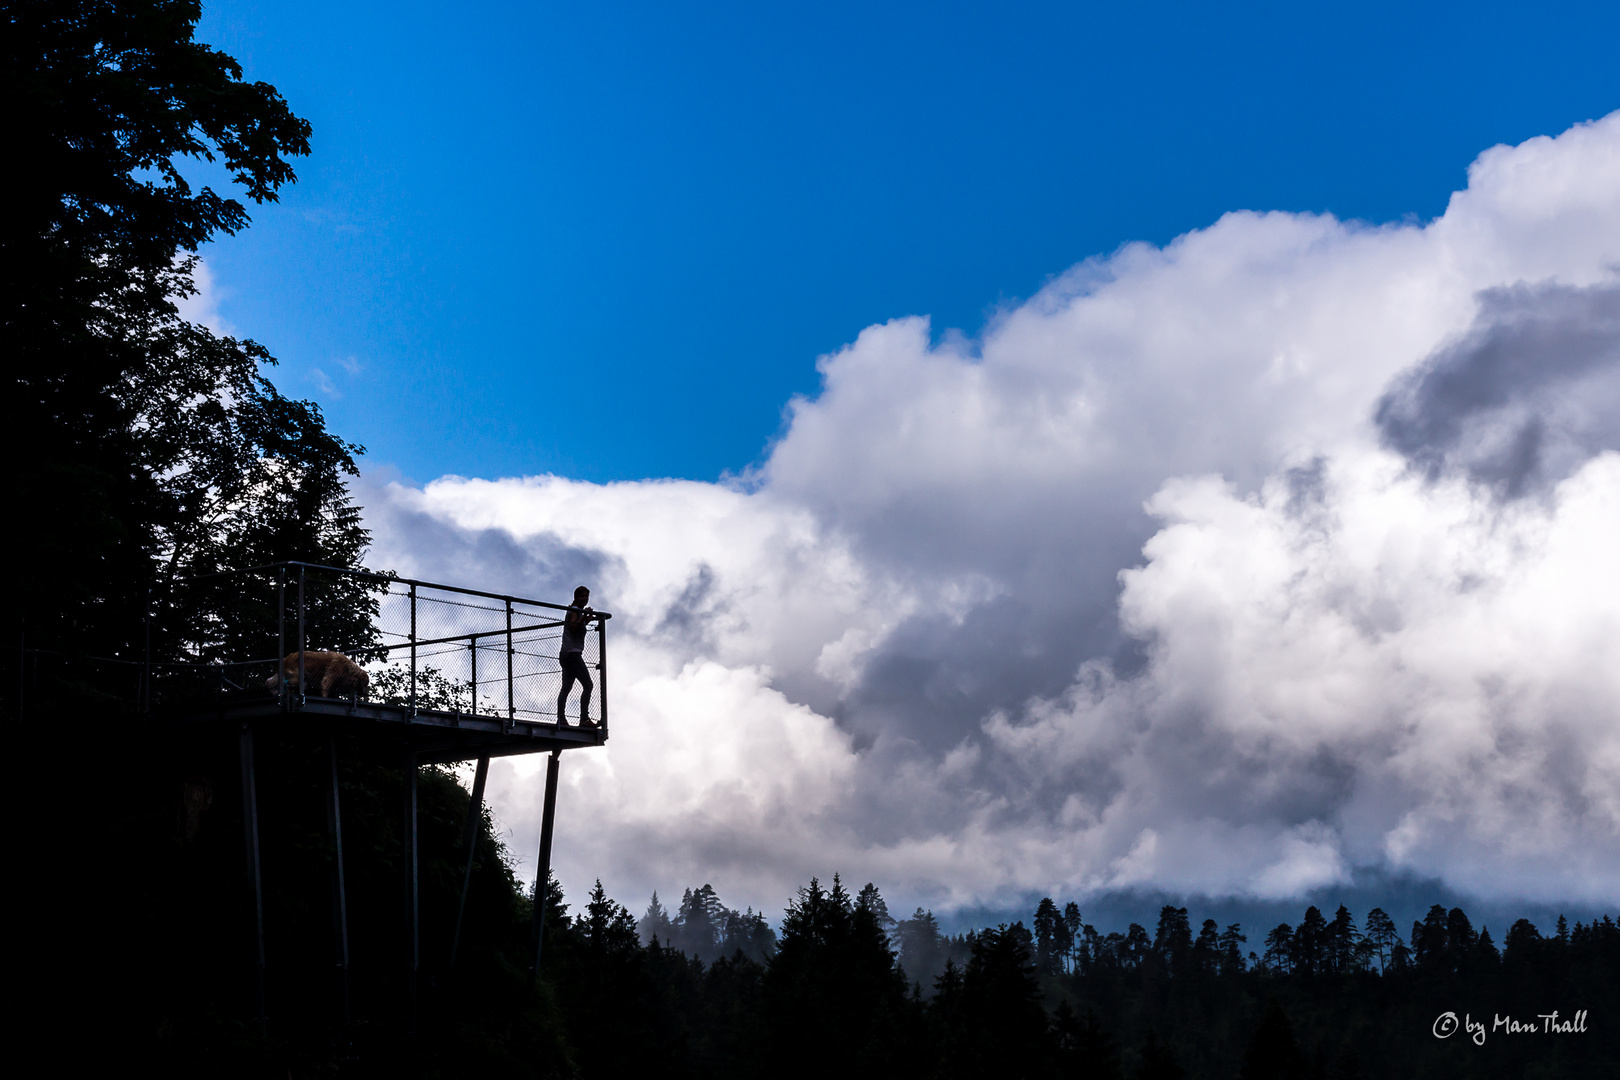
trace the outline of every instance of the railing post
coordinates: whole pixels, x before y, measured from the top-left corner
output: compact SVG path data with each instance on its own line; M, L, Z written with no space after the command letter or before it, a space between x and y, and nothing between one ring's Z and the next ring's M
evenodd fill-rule
M605 738L608 724L608 680L606 674L606 653L605 620L597 619L596 624L598 639L598 692L597 696L599 713L598 721L601 736Z
M512 631L513 607L511 600L507 600L505 613L506 621L506 679L508 695L508 729L515 718L513 663L515 656Z
M286 589L286 567L284 563L279 569L278 582L278 643L276 657L278 684L278 700L283 711L288 707L288 686L284 659L287 654L286 643L285 595Z
M301 709L307 696L307 688L305 678L306 628L305 588L306 568L300 564L298 572L298 590L297 595L298 617L298 655L297 704Z
M417 712L417 648L416 644L417 634L417 587L414 583L409 586L410 618L410 658L409 703L410 715L414 717Z
M475 718L478 714L477 707L477 687L478 683L477 668L477 633L469 635L471 671L471 707L469 711Z

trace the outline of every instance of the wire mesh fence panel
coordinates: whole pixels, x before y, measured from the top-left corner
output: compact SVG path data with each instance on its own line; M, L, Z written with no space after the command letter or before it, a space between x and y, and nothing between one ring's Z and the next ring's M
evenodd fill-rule
M150 660L145 708L174 708L259 698L276 693L276 673L285 642L282 632L282 595L277 571L262 569L177 581L152 599L148 621Z

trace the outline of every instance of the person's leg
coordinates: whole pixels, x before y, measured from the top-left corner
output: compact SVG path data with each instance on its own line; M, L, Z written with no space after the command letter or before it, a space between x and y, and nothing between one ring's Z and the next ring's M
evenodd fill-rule
M594 687L593 681L590 675L588 666L584 661L582 656L578 656L578 667L576 675L581 684L580 715L580 720L582 727L593 723L589 717L589 709Z
M567 699L577 675L570 664L570 658L578 654L565 654L560 659L562 683L557 702L557 726L566 726L565 710Z

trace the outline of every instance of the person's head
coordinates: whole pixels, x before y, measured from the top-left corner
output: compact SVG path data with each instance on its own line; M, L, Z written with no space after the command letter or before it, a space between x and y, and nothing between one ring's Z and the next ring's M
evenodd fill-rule
M588 601L590 595L590 591L585 585L579 585L574 591L574 602L576 605L583 604Z

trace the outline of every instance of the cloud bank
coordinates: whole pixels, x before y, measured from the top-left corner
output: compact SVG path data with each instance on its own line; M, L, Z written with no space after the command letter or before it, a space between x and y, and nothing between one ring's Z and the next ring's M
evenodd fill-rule
M871 327L820 364L821 393L789 403L786 430L757 471L725 484L664 480L593 485L553 476L485 480L445 477L421 487L371 480L364 494L377 564L424 577L561 597L581 580L614 613L611 746L565 757L557 870L572 892L598 877L622 898L712 880L729 902L776 910L810 874L876 881L905 905L997 905L1039 891L1075 897L1123 887L1276 900L1371 873L1424 875L1476 896L1595 902L1620 895L1620 222L1620 113L1554 137L1486 150L1438 220L1376 227L1315 215L1238 212L1160 248L1139 244L1078 265L969 341L910 317ZM491 798L520 855L532 856L540 793L532 763L506 762L491 775Z

